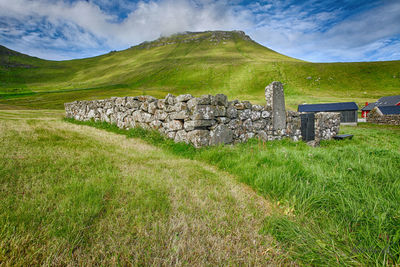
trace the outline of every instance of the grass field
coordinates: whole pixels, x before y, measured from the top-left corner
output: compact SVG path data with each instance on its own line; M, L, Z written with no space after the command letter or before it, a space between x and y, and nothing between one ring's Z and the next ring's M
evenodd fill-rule
M55 62L30 57L0 47L0 108L7 109L35 108L62 109L63 103L78 100L100 99L115 96L132 96L146 94L162 98L168 93L178 94L189 93L195 95L225 93L231 99L249 100L259 104L264 102L264 87L274 80L284 82L287 106L295 110L298 104L306 103L341 101L355 101L361 105L366 101L372 102L382 96L400 94L400 61L352 63L309 63L279 54L254 42L245 39L237 33L233 33L230 38L216 43L212 41L211 32L192 35L180 35L151 42L152 47L136 46L126 50L85 59ZM194 37L201 39L185 42L181 41Z
M60 111L0 111L1 156L0 181L0 264L80 264L88 262L103 264L164 264L191 265L195 264L252 265L299 263L317 265L398 265L400 258L400 181L397 176L400 165L400 128L362 124L358 127L343 127L340 132L355 134L353 140L323 142L320 148L311 148L300 142L281 141L265 143L255 141L235 146L222 146L197 150L185 144L176 144L155 133L137 129L125 131L107 124L87 122L63 121Z
M167 265L257 265L289 263L288 259L271 236L260 232L265 218L275 209L273 205L246 186L239 183L232 175L200 161L185 159L138 139L127 139L123 136L85 126L81 126L62 121L60 111L0 111L0 265L22 266L29 265Z
M265 219L263 227L260 231L265 234L270 234L283 244L291 259L306 264L323 265L391 265L400 262L400 214L398 209L400 202L400 180L397 175L400 168L400 127L377 126L369 124L362 124L358 127L342 127L342 133L355 134L354 140L340 141L325 141L320 148L310 148L301 142L297 143L286 140L279 142L262 143L255 140L246 144L214 147L197 150L190 146L163 139L158 133L137 129L125 131L106 123L80 122L69 120L74 123L88 125L133 137L138 137L182 157L206 162L232 174L241 182L249 185L267 199L281 207L280 212L273 213Z

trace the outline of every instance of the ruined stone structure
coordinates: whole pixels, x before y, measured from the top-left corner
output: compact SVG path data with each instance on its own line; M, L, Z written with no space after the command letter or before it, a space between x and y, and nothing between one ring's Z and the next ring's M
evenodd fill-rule
M251 138L256 137L266 141L278 140L286 137L298 142L301 138L301 122L300 113L291 111L285 112L283 85L278 82L272 82L265 90L267 104L265 106L259 105L254 105L247 101L228 101L227 96L222 94L194 97L188 94L176 96L169 94L163 99L159 99L149 96L125 97L114 97L105 100L77 101L65 104L66 117L84 121L88 120L103 121L116 124L120 128L127 129L137 127L157 130L167 137L176 141L189 143L197 147L222 144L232 144L246 141ZM315 122L316 130L319 140L331 138L338 133L340 121L337 113L323 113Z
M317 112L319 113L315 113L315 121L314 125L315 129L315 140L319 142L319 141L324 140L329 140L331 139L339 133L340 119L340 113L334 112Z

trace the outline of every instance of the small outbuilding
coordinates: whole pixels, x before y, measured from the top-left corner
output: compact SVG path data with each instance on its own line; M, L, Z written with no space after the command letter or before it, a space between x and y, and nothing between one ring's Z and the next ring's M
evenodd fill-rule
M392 96L389 96L383 97L377 100L376 102L372 103L366 103L366 106L361 109L362 113L362 117L365 118L367 117L368 113L376 107L395 106L400 106L400 95L396 95Z
M400 125L400 105L396 106L385 106L375 107L368 115L366 121L372 123L381 124L396 125Z
M336 112L340 113L341 117L341 123L357 123L358 117L358 107L356 103L354 102L341 102L339 103L332 103L310 104L303 104L298 106L298 111L301 112L310 112L314 113L321 112Z

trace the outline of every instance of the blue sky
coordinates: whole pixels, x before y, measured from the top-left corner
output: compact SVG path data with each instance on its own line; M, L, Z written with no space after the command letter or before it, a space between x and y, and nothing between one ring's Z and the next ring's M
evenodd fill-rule
M94 56L114 50L121 50L145 41L183 31L228 30L243 30L254 40L278 52L297 58L313 62L334 62L392 60L400 60L400 0L372 0L368 1L350 0L327 0L323 1L311 0L244 1L210 0L148 0L142 1L112 0L0 0L0 44L24 53L46 59L61 60Z

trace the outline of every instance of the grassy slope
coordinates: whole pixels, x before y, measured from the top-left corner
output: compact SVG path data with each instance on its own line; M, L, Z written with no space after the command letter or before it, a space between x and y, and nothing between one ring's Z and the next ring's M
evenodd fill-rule
M148 49L139 46L119 52L115 52L93 58L56 62L27 57L19 54L2 56L3 67L0 67L0 94L4 93L0 102L5 107L18 106L32 108L62 108L62 103L79 99L90 99L129 95L148 94L161 97L168 93L191 93L195 95L210 93L224 93L233 98L246 99L261 103L263 102L263 89L270 81L277 80L285 83L286 97L289 107L294 108L297 104L305 102L354 100L360 103L373 100L383 95L399 94L400 88L400 61L360 63L338 63L320 64L305 62L281 55L254 42L245 40L235 33L233 38L217 43L211 42L207 36L212 33L197 34L205 38L198 41L183 42L155 47ZM15 62L33 65L36 68L4 67L4 62ZM167 39L173 41L183 36L178 36ZM152 44L160 43L166 40L159 40ZM19 93L29 93L24 96Z
M264 218L270 214L272 208L267 201L239 183L230 175L198 161L184 159L136 139L127 139L122 136L83 126L74 125L61 121L61 112L49 111L0 111L0 208L0 265L140 265L253 265L280 264L284 255L270 236L260 233Z

